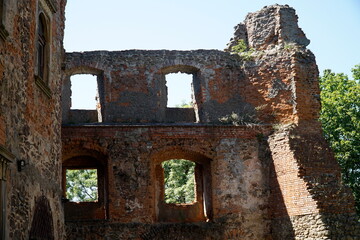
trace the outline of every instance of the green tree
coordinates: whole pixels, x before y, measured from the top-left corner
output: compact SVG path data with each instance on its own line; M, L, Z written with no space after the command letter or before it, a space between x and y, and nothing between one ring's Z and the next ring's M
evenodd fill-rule
M165 203L192 203L195 199L195 194L194 190L195 186L194 171L195 167L195 163L187 160L179 159L173 159L161 163L164 170L165 198Z
M321 96L322 109L320 118L325 136L329 142L341 167L344 182L353 190L354 195L358 212L360 212L360 86L359 82L360 76L360 65L357 65L352 71L354 80L350 80L346 74L335 74L329 70L325 70L323 75L320 80Z
M194 104L192 102L186 103L185 99L184 101L183 99L181 104L176 104L176 107L179 108L193 108L194 106Z
M85 169L75 170L67 169L66 172L66 196L70 201L89 202L93 201L97 201L98 197L97 169Z

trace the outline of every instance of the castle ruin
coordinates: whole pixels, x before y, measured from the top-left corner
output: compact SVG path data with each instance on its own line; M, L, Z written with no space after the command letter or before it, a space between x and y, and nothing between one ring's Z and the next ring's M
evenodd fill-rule
M65 0L0 0L0 154L1 164L0 221L1 239L85 239L327 239L360 239L360 228L351 191L342 184L340 168L322 134L319 118L320 104L317 67L314 55L306 47L310 42L298 26L295 10L286 5L273 5L247 15L245 21L236 26L234 35L225 51L211 50L178 51L160 50L97 51L65 53L63 48ZM190 204L167 204L164 200L164 175L161 163L170 159L185 159L195 163L196 200ZM66 200L66 169L96 169L98 174L98 200L93 202L74 202ZM96 110L71 110L71 75L92 74L96 76L98 87L98 106ZM165 75L178 72L192 74L193 108L167 108L167 91ZM238 54L230 51L240 41L245 42L250 51Z

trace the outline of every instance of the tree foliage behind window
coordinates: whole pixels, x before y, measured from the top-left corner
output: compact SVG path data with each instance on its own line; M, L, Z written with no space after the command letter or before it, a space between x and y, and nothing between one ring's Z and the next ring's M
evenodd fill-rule
M195 163L187 160L179 159L173 159L161 163L164 170L165 198L165 203L191 203L195 201L195 190L194 192L195 184L195 178L194 174L195 168Z
M74 170L66 169L66 196L70 201L75 202L90 202L98 200L98 184L97 169L86 169Z
M324 133L326 138L329 142L341 167L344 182L352 188L356 202L357 210L360 214L360 85L359 81L360 77L360 65L357 65L352 71L354 80L350 80L346 74L335 74L329 70L325 70L323 75L320 80L322 109L320 119L322 123Z
M188 103L184 100L183 99L181 104L176 104L176 106L174 107L181 108L193 108L194 106L195 105L191 102Z

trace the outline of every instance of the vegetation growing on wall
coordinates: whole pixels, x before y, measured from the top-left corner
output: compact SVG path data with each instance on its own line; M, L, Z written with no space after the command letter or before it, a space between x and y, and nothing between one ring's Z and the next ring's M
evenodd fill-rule
M243 125L248 126L253 126L259 123L259 122L256 117L255 114L250 112L244 111L245 112L241 115L234 112L231 113L220 118L219 119L220 122L226 124L231 124L235 126L239 126Z
M253 60L252 59L252 55L255 50L252 48L248 48L247 44L246 43L243 39L240 39L236 45L231 48L231 53L239 54L241 58L245 61Z
M349 79L344 73L336 74L326 69L320 79L322 109L320 118L325 136L329 142L341 167L344 182L352 189L355 197L357 210L360 214L360 82L360 64L352 68L353 79Z

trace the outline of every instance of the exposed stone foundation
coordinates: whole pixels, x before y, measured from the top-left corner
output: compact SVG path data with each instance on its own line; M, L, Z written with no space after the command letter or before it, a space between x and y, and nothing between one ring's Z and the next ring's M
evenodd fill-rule
M358 216L354 214L322 215L323 214L311 214L307 215L279 218L273 219L272 224L272 234L274 239L297 239L301 240L310 239L360 239L360 227L358 223Z

